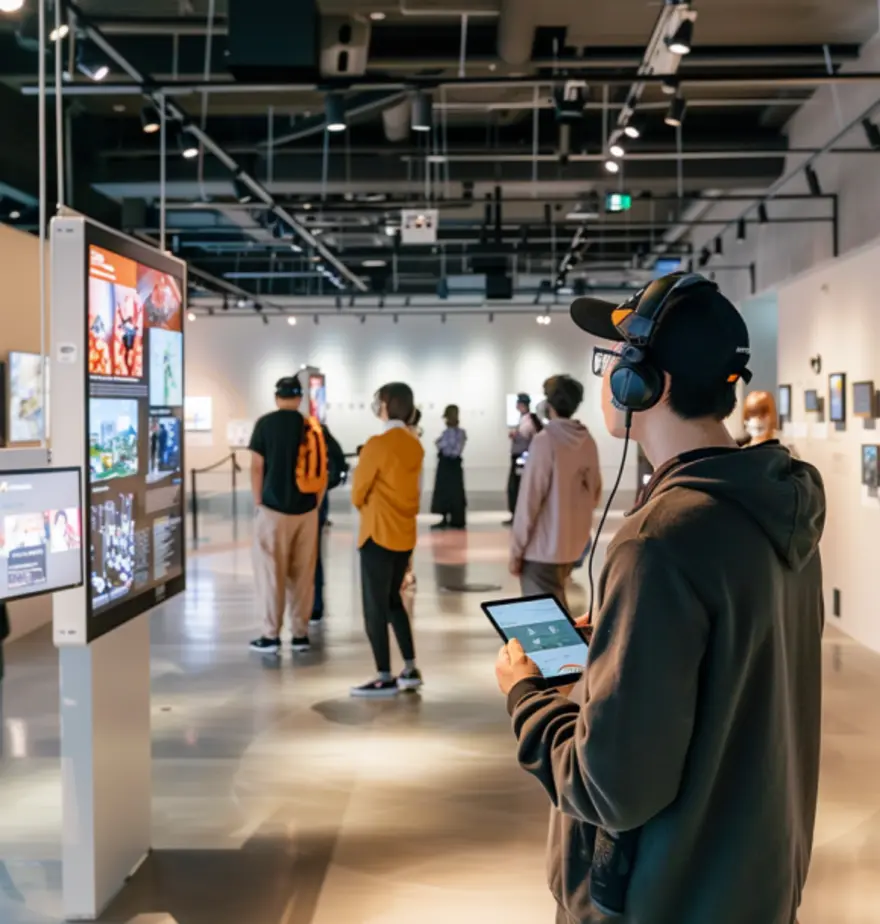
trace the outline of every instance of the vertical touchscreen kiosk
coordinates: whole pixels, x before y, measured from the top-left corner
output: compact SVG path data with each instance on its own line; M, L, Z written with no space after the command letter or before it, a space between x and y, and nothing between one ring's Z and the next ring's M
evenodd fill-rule
M186 265L180 261L80 217L60 217L52 221L52 359L53 455L55 464L83 470L82 527L86 569L85 586L55 595L53 618L54 639L61 652L61 692L64 840L63 876L65 911L70 918L91 919L106 905L150 847L150 733L149 624L143 613L185 589L183 416L184 336Z

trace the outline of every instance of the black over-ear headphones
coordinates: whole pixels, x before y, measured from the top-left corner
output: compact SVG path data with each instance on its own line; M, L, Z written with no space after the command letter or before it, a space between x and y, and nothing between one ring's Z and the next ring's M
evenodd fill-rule
M613 400L620 409L632 412L645 411L655 406L661 398L664 388L663 373L651 359L650 348L665 314L673 293L698 285L710 286L717 289L716 284L700 274L682 273L665 276L656 280L635 294L613 313L615 326L624 339L624 346L619 360L610 374L609 383Z

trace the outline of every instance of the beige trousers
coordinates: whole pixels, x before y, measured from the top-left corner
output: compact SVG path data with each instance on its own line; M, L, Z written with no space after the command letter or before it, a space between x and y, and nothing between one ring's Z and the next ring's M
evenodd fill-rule
M261 506L256 509L254 525L253 562L258 609L263 620L263 635L268 638L277 638L282 628L285 608L289 609L293 637L298 638L308 637L308 623L312 613L314 597L314 581L319 539L318 510L301 515L285 515Z

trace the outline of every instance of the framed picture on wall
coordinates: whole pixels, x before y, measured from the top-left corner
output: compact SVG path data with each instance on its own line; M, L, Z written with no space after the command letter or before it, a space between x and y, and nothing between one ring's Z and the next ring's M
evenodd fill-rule
M818 412L820 411L820 407L818 391L814 389L805 390L804 396L805 404L805 411L811 413Z
M777 411L780 424L791 421L792 411L791 402L792 390L790 385L779 385L778 390Z
M184 429L188 432L211 432L213 428L212 397L186 396L184 400Z
M875 419L877 415L876 412L876 393L875 386L873 381L865 381L853 383L853 416L867 419Z
M829 375L829 420L834 423L844 423L846 419L846 373L834 373Z
M862 484L870 488L878 488L878 447L877 445L864 445L861 447L862 453Z

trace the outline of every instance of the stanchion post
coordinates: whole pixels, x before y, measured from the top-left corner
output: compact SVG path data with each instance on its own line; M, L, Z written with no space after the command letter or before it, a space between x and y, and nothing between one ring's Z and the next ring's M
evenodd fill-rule
M198 548L199 535L198 530L198 504L196 488L197 478L197 473L194 468L191 472L191 503L193 526L193 545L194 549Z
M238 537L238 512L237 489L237 480L238 466L236 454L234 451L231 456L232 464L232 511L233 533L233 537L236 541Z

